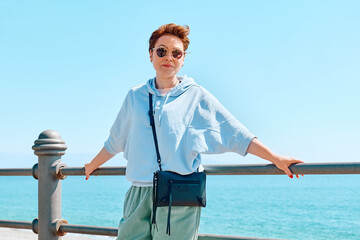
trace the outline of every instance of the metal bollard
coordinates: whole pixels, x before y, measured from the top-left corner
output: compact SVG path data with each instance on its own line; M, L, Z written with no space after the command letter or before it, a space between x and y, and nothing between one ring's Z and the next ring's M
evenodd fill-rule
M61 156L65 154L67 147L61 138L60 134L53 130L46 130L41 133L32 148L34 150L34 154L38 156L38 240L58 240L60 235L65 235L58 232L59 224L67 222L61 219L61 176L58 176L59 169L65 165L61 163Z

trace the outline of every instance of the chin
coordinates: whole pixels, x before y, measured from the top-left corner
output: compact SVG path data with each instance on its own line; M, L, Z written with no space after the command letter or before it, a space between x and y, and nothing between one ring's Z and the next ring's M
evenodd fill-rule
M175 76L178 72L176 72L172 70L170 71L161 71L157 72L157 76L158 75L165 78L170 78Z

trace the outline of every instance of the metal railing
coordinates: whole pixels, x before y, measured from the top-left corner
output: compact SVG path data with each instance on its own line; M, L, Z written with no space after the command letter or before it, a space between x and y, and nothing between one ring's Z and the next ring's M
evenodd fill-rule
M66 146L60 135L56 131L50 130L46 130L40 134L33 147L34 152L38 157L38 163L31 168L4 169L0 169L0 176L32 176L38 180L38 217L31 222L20 221L0 220L0 227L27 229L32 229L33 232L38 234L38 240L58 240L59 236L63 236L67 233L74 233L94 235L117 236L117 228L93 226L75 225L69 224L66 220L61 218L61 181L68 176L85 175L84 168L68 167L61 160L61 156L65 154ZM285 173L272 164L256 164L254 165L210 165L204 166L205 172L209 175L283 175ZM347 163L302 163L291 165L290 170L295 174L360 174L360 162L349 162ZM94 171L91 175L125 175L125 167L103 167ZM260 238L242 237L204 234L199 234L198 240L203 240L264 239Z

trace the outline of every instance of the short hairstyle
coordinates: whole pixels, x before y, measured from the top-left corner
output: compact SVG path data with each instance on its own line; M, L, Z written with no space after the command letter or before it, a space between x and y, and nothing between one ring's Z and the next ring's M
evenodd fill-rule
M184 47L184 51L186 51L190 42L189 38L188 37L190 30L189 26L188 25L180 26L182 25L177 25L173 23L169 23L171 24L166 24L161 26L156 30L153 32L149 40L149 51L150 51L154 48L157 41L161 36L166 35L173 35L180 38L182 42Z

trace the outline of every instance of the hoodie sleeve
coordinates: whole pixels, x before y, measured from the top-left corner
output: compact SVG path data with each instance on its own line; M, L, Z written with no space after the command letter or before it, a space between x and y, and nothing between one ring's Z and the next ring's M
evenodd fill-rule
M204 89L203 94L197 99L193 117L188 126L187 142L194 153L214 154L228 152L235 152L243 156L247 154L247 149L250 143L255 136L243 125L227 110L220 103L216 98Z
M129 91L118 114L116 119L110 131L110 134L107 140L104 145L105 149L111 154L116 154L124 151L130 128L130 123L131 123L130 119L131 102L130 91Z

